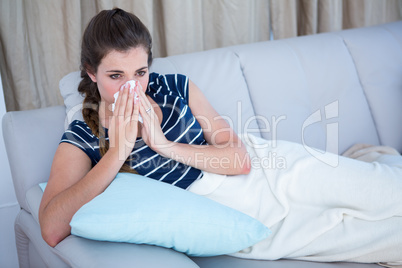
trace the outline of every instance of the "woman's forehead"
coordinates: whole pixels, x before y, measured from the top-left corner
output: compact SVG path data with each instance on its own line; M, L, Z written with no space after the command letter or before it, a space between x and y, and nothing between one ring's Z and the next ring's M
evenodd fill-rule
M148 55L144 48L140 46L141 47L132 48L126 51L111 50L101 61L100 68L124 68L122 69L130 68L134 68L138 69L148 65Z

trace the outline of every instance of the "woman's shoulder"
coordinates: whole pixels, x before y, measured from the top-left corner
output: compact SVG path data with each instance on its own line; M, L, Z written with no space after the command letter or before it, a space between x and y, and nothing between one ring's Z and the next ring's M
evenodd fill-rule
M177 74L168 74L150 73L149 82L149 90L154 93L159 92L163 94L167 94L171 95L172 93L176 94L185 99L187 98L187 95L189 83L189 79L186 75L175 73Z
M79 129L81 128L90 129L88 125L87 125L85 121L77 120L73 120L69 125L67 129L68 130L76 129L79 128Z
M101 157L99 153L99 140L97 136L93 134L86 122L78 120L73 120L69 125L69 126L62 136L60 143L67 143L72 145L82 150L91 160L92 166L93 166L99 161Z
M86 139L87 140L91 140L97 137L92 133L92 132L90 128L86 123L86 122L79 120L73 120L69 125L65 133L72 133Z

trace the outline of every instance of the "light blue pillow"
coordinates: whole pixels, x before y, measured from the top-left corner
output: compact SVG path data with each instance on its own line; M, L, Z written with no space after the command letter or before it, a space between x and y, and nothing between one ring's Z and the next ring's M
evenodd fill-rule
M156 245L177 250L192 256L212 256L233 253L246 248L268 237L271 231L256 219L204 197L200 196L177 187L138 175L125 173L119 173L115 179L104 192L85 205L74 215L70 224L72 234L94 240Z

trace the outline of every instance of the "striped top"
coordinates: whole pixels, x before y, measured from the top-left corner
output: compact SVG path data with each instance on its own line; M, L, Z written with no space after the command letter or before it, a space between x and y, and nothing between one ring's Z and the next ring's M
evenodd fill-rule
M188 99L189 79L185 76L177 74L173 75L162 75L155 73L150 73L148 88L146 92L160 107L163 115L161 126L163 132L168 140L180 143L195 144L200 145L207 144L204 138L202 129L198 122L193 115L188 104ZM202 171L171 159L163 157L148 147L141 138L137 138L134 148L127 163L140 174L161 181L186 189L194 181L202 177ZM61 142L69 143L76 146L86 153L91 160L93 167L100 160L99 143L99 138L95 136L85 122L76 120L69 125L69 127L62 136ZM108 139L107 128L105 130L106 141Z

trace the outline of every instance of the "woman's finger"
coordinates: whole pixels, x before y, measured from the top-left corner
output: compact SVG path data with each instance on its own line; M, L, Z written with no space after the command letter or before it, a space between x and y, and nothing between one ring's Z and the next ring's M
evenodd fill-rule
M136 88L135 88L139 97L140 113L143 119L145 117L149 118L150 116L153 112L152 106L148 99L144 93L140 88L140 86L136 86ZM143 109L141 108L142 106L143 108ZM145 121L144 122L145 124Z
M139 101L135 102L134 101L133 109L131 117L131 123L134 128L135 125L136 129L138 125L139 115L140 104L137 102Z
M117 106L118 111L117 115L124 115L127 102L128 94L128 87L129 86L125 85L122 92L120 92L118 99L120 99L120 101L118 107Z
M118 113L121 101L121 96L124 88L124 84L123 86L121 86L118 92L119 92L119 94L117 98L118 99L115 99L113 114L113 115L117 115ZM115 95L117 93L116 91Z
M135 91L129 87L127 88L128 94L127 101L125 109L125 116L126 118L129 117L131 118L133 111L134 101L134 97Z
M136 88L138 95L139 93L139 97L142 101L143 99L143 102L145 106L146 107L150 107L151 105L151 104L148 99L146 95L142 89L142 86L138 83L137 82Z
M143 119L143 124L149 125L151 121L151 115L153 112L152 107L146 107L144 103L144 98L140 98L139 101L139 112L141 115Z

